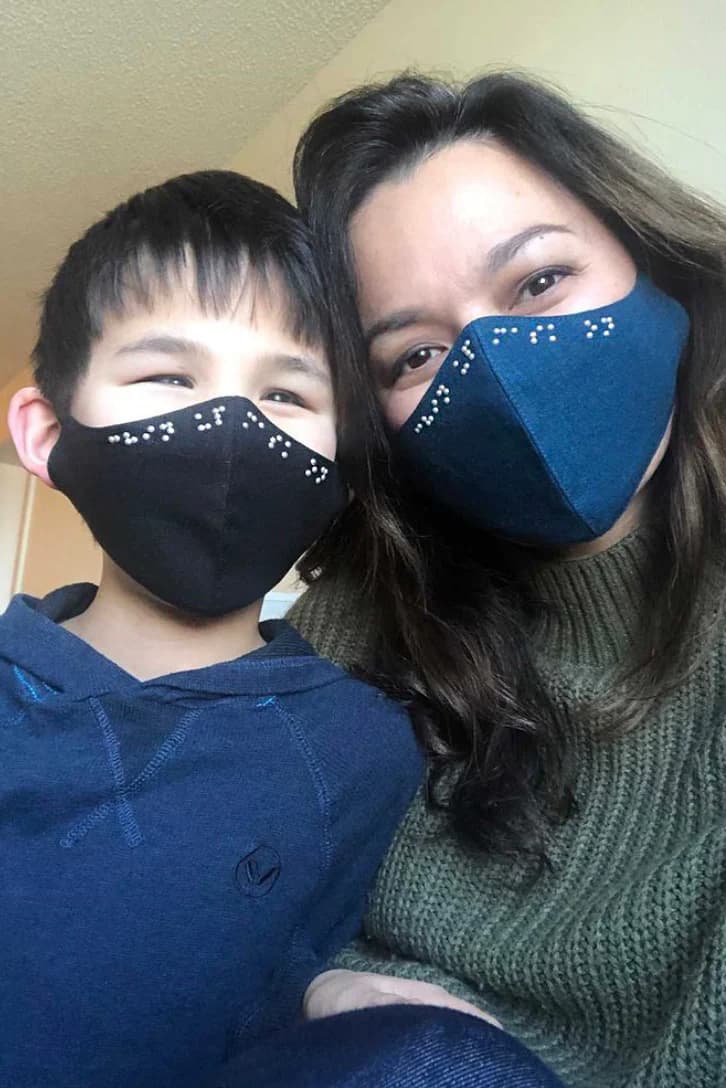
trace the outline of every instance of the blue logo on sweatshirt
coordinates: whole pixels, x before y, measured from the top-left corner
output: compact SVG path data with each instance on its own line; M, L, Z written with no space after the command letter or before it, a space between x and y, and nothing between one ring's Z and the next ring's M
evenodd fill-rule
M263 897L269 893L279 877L282 868L280 856L274 849L261 845L256 848L247 855L238 863L235 874L238 888L244 895L255 898Z

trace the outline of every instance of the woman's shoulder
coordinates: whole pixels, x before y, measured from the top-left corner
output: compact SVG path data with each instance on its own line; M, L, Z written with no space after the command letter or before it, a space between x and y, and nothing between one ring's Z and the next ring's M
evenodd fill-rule
M345 574L335 578L323 577L307 588L288 613L286 618L320 655L347 669L371 670L374 664L376 641L376 620L375 611L364 587Z

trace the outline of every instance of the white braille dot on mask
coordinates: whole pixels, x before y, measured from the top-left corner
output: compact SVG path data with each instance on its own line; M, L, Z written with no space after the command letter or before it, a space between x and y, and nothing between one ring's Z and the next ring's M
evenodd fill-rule
M284 458L288 458L289 455L288 452L283 450L281 453L281 457Z
M492 344L495 345L495 346L500 344L500 340L498 337L494 337L492 341Z
M537 332L541 332L544 331L544 326L540 324L536 326L536 330Z
M594 335L595 334L591 331L588 331L586 334L586 338L591 339L593 339Z
M203 418L201 413L195 413L194 415L194 419L197 420L202 420L202 418Z
M312 475L312 471L310 469L306 469L308 470L305 470L305 475L306 477L310 477Z
M604 330L603 331L603 335L604 337L608 337L610 334L610 330L608 329Z
M165 434L162 437L162 441L167 442L171 439L170 438L169 435Z
M512 327L509 331L513 334L517 334L519 330L518 331L518 327Z
M143 439L148 441L151 437L151 435L147 433L144 433L142 437L143 437Z
M584 321L584 325L588 327L591 326L592 322L588 319L585 319Z
M550 335L549 337L549 341L552 342L556 342L557 338L555 335Z
M285 446L288 448L292 447L291 446L291 442L290 440L286 440L285 442Z
M245 421L242 424L242 425L244 429L248 429L249 427L249 422Z
M547 330L550 331L554 330L554 324L550 323L548 324L547 325Z
M201 424L197 426L197 430L201 432L205 430L205 428L203 424Z

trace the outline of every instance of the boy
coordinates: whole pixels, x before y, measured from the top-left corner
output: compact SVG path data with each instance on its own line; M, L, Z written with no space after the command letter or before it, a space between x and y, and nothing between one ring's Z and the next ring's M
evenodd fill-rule
M130 199L90 229L70 250L46 295L34 358L38 388L18 392L9 411L12 435L25 468L72 499L104 551L101 585L65 587L41 601L16 597L0 622L0 720L3 724L0 919L0 1065L2 1083L16 1088L199 1085L249 1040L295 1019L306 984L359 926L365 891L421 776L421 762L405 715L381 695L320 658L284 621L258 626L261 598L343 507L347 496L337 468L333 381L328 364L324 304L307 237L294 209L272 190L229 172L207 172L177 178Z

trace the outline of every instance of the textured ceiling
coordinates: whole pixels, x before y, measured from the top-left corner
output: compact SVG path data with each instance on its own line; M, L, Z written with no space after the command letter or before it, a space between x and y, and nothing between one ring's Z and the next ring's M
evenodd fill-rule
M249 137L278 110L384 6L385 0L173 0L17 0L0 9L0 385L25 363L33 340L38 297L69 244L94 219L134 191L181 171L229 164Z

